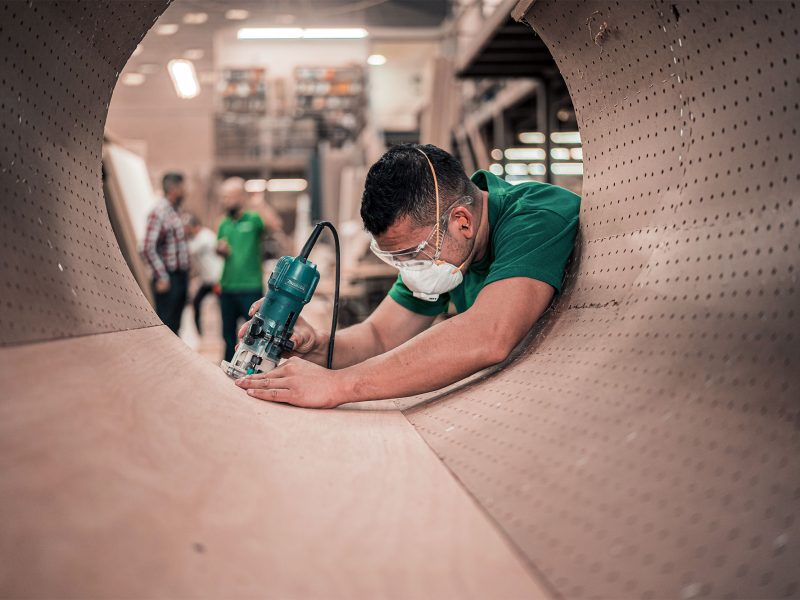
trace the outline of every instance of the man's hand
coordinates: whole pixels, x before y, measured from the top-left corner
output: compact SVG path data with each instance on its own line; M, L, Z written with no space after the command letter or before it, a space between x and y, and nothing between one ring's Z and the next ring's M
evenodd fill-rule
M347 395L340 371L330 370L294 356L269 372L252 375L235 380L236 385L246 390L249 395L257 399L290 404L301 407L312 408L334 408L348 401Z
M226 239L220 239L217 244L216 251L217 254L223 257L228 257L231 252L230 247Z
M319 333L313 328L300 316L297 320L291 338L295 345L292 353L288 356L301 356L317 364L323 365L327 359L327 336ZM262 298L254 303L250 308L248 313L250 317L256 314L265 299ZM238 338L241 339L246 334L247 330L250 326L251 321L246 321L238 331Z
M155 289L156 293L167 293L170 289L170 279L158 279L155 284Z

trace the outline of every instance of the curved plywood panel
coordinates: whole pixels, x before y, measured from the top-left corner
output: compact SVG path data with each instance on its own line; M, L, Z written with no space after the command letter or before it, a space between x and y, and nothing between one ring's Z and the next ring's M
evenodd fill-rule
M796 518L800 488L800 399L798 259L800 165L797 125L800 120L799 6L785 2L526 2L519 7L524 17L549 46L565 78L577 110L585 158L580 251L566 292L539 336L519 359L485 382L406 413L437 452L519 546L555 592L566 597L779 597L800 594L800 540Z
M100 152L105 114L117 74L134 47L167 4L163 2L64 1L0 3L0 161L1 211L0 415L0 597L342 597L539 597L541 592L522 561L491 522L397 411L307 411L255 402L243 396L217 368L195 354L159 323L126 267L111 230L101 197Z
M4 596L261 596L534 597L540 595L630 597L770 597L797 594L798 533L795 513L800 492L797 353L797 232L798 10L794 3L525 2L525 16L550 47L572 92L584 140L586 168L581 247L566 293L531 344L506 368L453 394L407 410L405 414L458 478L452 477L399 411L306 411L250 401L159 324L123 263L102 205L99 162L103 121L115 78L134 46L165 7L165 2L7 2L0 5L0 190L0 290L0 388L0 510L0 593Z

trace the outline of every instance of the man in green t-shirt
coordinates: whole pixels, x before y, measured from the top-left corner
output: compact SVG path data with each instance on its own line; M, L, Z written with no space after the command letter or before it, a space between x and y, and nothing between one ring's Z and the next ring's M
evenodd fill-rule
M579 197L564 188L535 182L512 185L485 170L468 177L455 157L434 146L403 145L390 149L368 172L360 213L366 228L373 235L372 252L399 270L398 279L383 302L366 321L337 332L333 371L324 369L329 334L299 321L294 333L295 355L271 372L237 380L237 384L257 398L311 407L332 407L348 402L408 396L445 387L484 368L505 360L550 304L554 294L560 292L566 263L571 254L578 226ZM434 319L453 303L458 315L434 324Z
M223 337L225 342L225 360L230 361L233 356L237 339L237 325L240 318L247 318L249 307L263 295L263 269L262 238L264 231L264 222L257 213L243 210L246 194L244 187L244 180L240 178L229 178L223 182L221 189L221 202L226 214L219 226L217 235L218 243L216 252L225 258L224 268L220 281L220 301Z

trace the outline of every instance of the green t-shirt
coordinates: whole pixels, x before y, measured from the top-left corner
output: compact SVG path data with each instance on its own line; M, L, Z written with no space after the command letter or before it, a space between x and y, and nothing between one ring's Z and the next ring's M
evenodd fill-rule
M415 298L399 276L388 295L402 306L418 314L434 316L446 311L451 300L459 314L470 308L483 287L493 282L514 277L527 277L547 283L560 292L566 263L572 251L577 230L580 197L562 187L536 182L527 182L513 185L486 171L478 171L470 179L481 189L488 192L489 248L482 259L470 265L464 275L464 281L455 289L432 302Z
M230 254L226 258L220 284L223 291L250 291L263 289L262 257L262 236L264 229L264 224L260 216L254 212L244 212L239 218L234 220L227 216L220 222L217 238L226 240L230 248Z

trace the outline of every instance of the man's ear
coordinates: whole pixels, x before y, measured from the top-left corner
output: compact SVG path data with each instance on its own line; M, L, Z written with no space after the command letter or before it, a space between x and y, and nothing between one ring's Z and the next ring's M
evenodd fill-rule
M459 233L468 239L475 235L475 220L473 215L465 206L458 206L451 211L450 226L454 233Z

